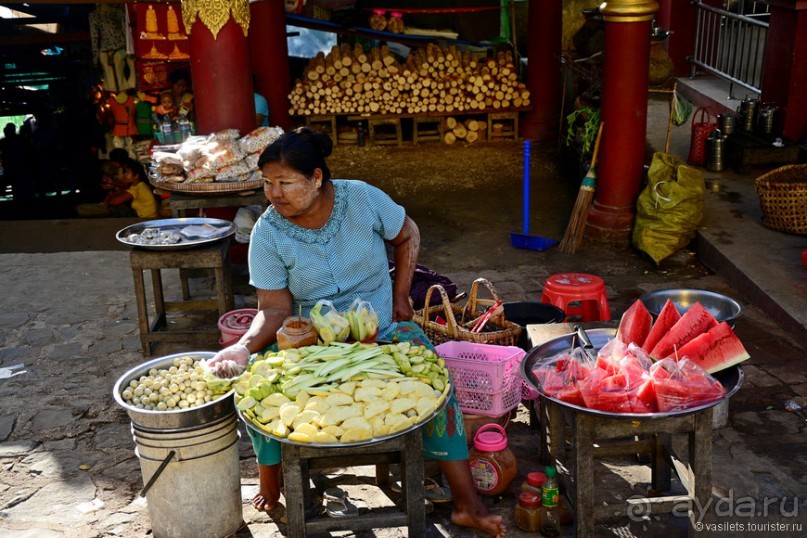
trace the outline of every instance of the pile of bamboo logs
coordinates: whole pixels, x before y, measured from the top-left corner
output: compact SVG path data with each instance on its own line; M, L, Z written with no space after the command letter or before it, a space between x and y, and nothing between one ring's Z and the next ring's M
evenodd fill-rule
M463 122L452 116L445 118L445 132L443 136L443 141L447 144L452 144L459 140L463 140L467 143L473 143L480 139L484 141L487 126L486 122L473 119L467 119Z
M387 114L466 113L525 107L529 105L529 92L524 84L519 81L511 52L499 52L493 57L475 58L467 51L460 52L455 46L442 47L431 43L426 47L415 49L401 64L386 45L371 48L367 53L359 44L334 46L327 55L321 52L308 63L302 79L296 81L289 97L292 115L363 114Z

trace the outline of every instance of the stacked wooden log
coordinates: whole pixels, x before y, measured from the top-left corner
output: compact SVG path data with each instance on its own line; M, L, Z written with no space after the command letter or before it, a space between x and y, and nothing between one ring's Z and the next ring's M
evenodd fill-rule
M464 121L463 122L452 116L445 118L445 132L443 136L443 141L447 144L453 144L458 140L462 140L469 144L481 140L485 140L485 131L488 125L483 121L479 121L471 118Z
M460 51L454 46L443 47L433 44L415 50L401 63L387 46L373 47L367 52L359 45L333 46L327 55L321 52L308 63L302 79L297 80L289 96L292 115L363 114L392 114L463 113L526 107L530 102L529 90L519 80L511 52L499 52L492 57L475 58L467 51Z

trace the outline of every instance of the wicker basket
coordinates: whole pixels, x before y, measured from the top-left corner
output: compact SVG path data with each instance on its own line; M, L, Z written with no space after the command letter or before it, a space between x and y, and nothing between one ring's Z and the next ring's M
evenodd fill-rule
M216 195L230 193L237 193L261 189L263 185L263 180L224 182L174 183L166 181L156 181L150 178L150 182L153 187L169 192L179 193L207 194Z
M506 320L503 314L491 317L483 332L472 333L470 328L476 318L484 313L487 308L499 300L498 296L490 282L483 278L478 278L472 285L467 303L463 306L451 303L444 288L439 285L432 285L426 293L425 305L431 305L431 294L435 292L440 293L441 302L416 311L412 321L420 325L433 344L437 345L449 341L463 341L497 345L516 346L522 329L518 324ZM480 283L490 291L491 299L478 299L478 290ZM445 319L445 324L438 323L435 318L439 315Z
M762 221L765 226L776 231L803 235L807 234L807 165L787 165L771 171L755 179L755 187L758 194L763 215Z

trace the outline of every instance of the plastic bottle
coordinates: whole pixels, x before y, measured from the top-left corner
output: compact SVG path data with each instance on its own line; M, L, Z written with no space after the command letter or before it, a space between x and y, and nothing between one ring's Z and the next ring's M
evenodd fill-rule
M179 136L179 140L176 142L183 142L189 138L191 134L191 127L190 123L185 115L181 115L178 124Z
M540 528L541 502L541 497L531 492L521 492L518 498L518 502L515 508L515 524L520 529L529 532L538 532Z
M163 139L163 144L169 145L174 143L174 137L173 132L172 125L169 119L164 119L161 124L161 131Z
M542 505L540 519L540 531L543 536L550 538L559 536L560 532L559 512L558 508L559 492L555 466L547 466L545 470L546 480L542 487Z

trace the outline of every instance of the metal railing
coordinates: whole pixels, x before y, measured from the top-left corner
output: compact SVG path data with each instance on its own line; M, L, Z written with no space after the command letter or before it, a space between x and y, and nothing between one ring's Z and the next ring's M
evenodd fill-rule
M695 1L693 5L697 11L697 19L693 55L688 58L692 65L691 76L694 77L699 69L723 78L730 82L729 98L733 98L734 85L737 85L756 93L761 93L761 89L764 66L765 45L768 31L768 6L766 2L738 0L730 0L725 3L726 10Z

